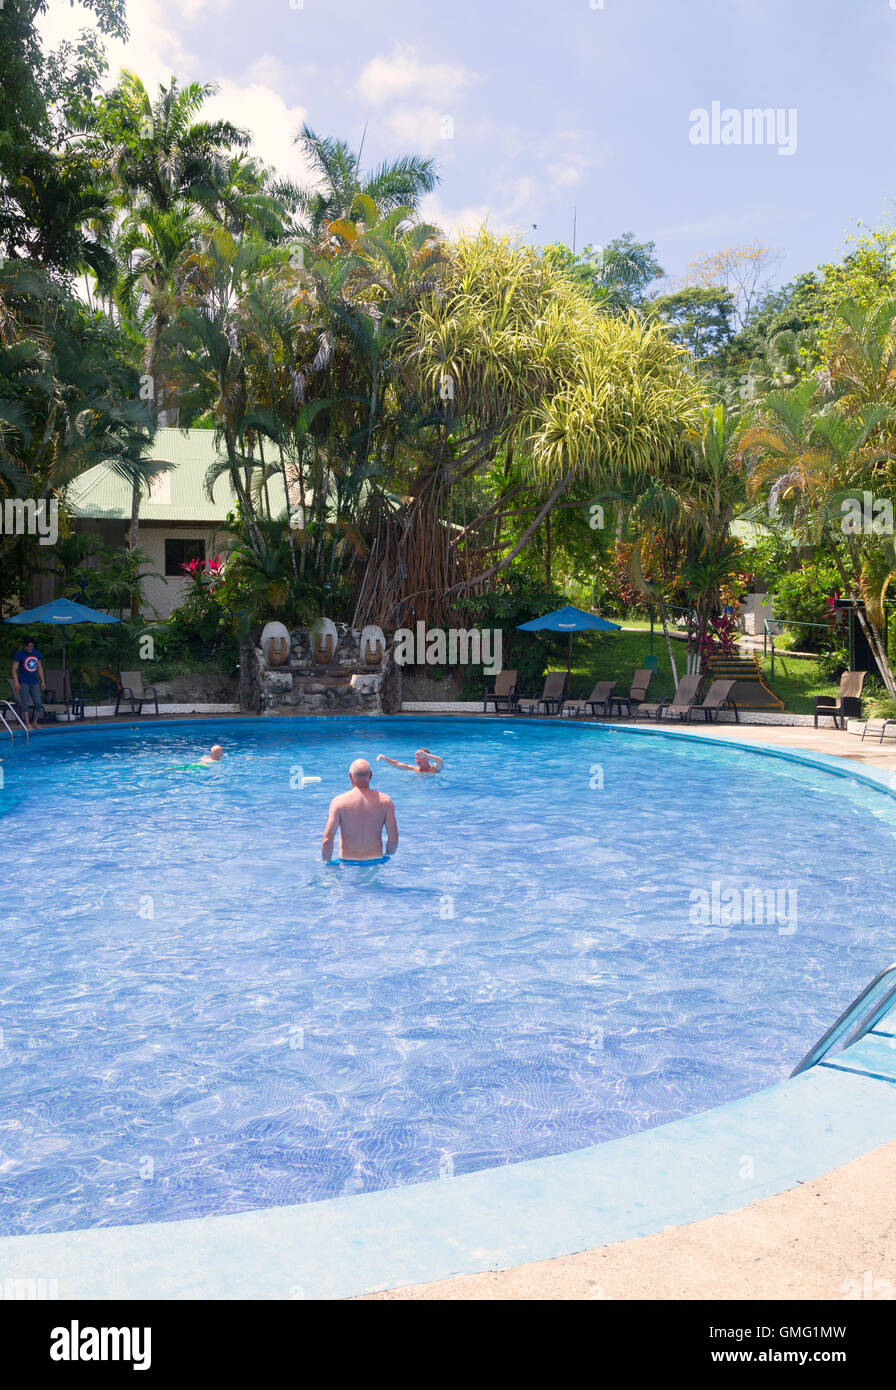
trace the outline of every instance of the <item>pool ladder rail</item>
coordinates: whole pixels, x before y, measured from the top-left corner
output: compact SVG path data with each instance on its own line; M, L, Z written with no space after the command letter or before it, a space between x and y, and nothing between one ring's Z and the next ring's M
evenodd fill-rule
M11 701L7 700L0 700L0 722L9 734L12 742L14 743L14 728L9 725L7 718L7 714L11 714L12 716L21 727L25 734L26 742L30 743L30 732L27 726L21 718L17 710Z
M867 1012L848 1037L843 1045L843 1051L861 1039L876 1026L896 1003L896 961L881 971L861 992L816 1043L791 1073L792 1079L821 1062L867 1008Z

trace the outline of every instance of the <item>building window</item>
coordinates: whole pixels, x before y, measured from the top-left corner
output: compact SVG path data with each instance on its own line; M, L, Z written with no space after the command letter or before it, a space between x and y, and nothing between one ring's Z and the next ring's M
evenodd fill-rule
M205 541L201 539L177 539L165 539L165 577L184 577L184 572L182 566L196 560L205 560Z

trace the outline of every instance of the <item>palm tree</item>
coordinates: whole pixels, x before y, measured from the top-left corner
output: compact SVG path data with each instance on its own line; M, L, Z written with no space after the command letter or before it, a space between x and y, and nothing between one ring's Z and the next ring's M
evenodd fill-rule
M139 400L137 372L128 363L123 337L100 316L87 314L82 304L39 269L10 262L0 273L0 378L4 382L0 404L0 494L59 503L64 524L66 489L82 472L102 463L133 484L142 485L167 465L146 459L151 439L151 418ZM13 544L4 540L3 550Z
M169 423L170 393L163 353L163 340L180 302L182 272L186 257L200 228L199 213L235 216L239 179L246 185L251 171L233 166L232 153L247 148L249 136L229 122L195 120L206 100L216 91L215 84L161 85L152 100L139 76L125 69L116 88L96 104L88 131L97 153L106 160L126 213L118 250L125 263L119 298L120 307L128 307L133 321L148 311L149 320L144 368L157 419ZM137 548L141 495L135 472L129 533L130 548ZM256 186L260 175L253 169Z
M247 240L239 244L221 227L203 235L200 247L188 262L188 273L193 277L196 294L193 302L183 305L167 336L178 351L175 366L177 380L183 385L183 401L191 411L210 412L226 448L226 464L212 467L205 482L210 495L217 477L228 470L250 543L262 549L253 506L252 475L259 465L246 448L246 433L252 428L253 382L249 350L241 319L240 302L253 278L270 262L271 250L262 242Z
M888 658L883 600L892 572L892 538L858 535L843 528L844 504L866 490L894 495L894 452L889 442L896 426L896 407L878 401L855 406L846 414L837 402L819 400L819 384L810 378L788 392L773 393L762 402L758 422L746 429L740 441L739 454L750 466L749 491L766 497L771 513L784 515L793 531L824 547L832 557L864 631L889 694L896 700L896 682Z
M340 219L352 220L358 195L363 195L376 210L377 216L384 216L401 206L416 214L421 198L432 191L439 181L434 160L411 155L385 162L372 171L362 174L360 168L361 151L353 152L343 140L320 136L305 123L295 138L318 176L315 185L302 189L292 189L298 206L305 218L304 235L312 245L321 246L327 243L329 224Z
M163 212L182 204L210 211L219 202L220 189L227 186L232 152L248 148L250 135L227 121L203 121L194 119L210 96L217 90L215 84L192 82L181 88L174 78L168 88L161 83L153 100L135 72L123 70L118 86L98 102L88 130L105 156L127 207L149 204Z

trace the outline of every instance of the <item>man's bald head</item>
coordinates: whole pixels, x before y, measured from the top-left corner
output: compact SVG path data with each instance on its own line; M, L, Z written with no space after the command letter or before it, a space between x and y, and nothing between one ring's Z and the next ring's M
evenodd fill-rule
M366 759L356 759L350 766L349 771L349 775L352 785L363 789L369 786L372 775L372 770L369 763Z

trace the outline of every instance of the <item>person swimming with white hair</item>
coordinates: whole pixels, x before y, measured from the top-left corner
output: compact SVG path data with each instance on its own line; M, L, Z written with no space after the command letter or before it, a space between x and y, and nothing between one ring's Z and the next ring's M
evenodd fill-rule
M416 751L414 764L405 763L381 754L377 756L377 761L384 761L401 770L406 770L426 775L438 774L444 765L444 760L441 756L433 754L425 748L421 748Z
M200 760L200 765L209 765L212 763L219 762L223 756L223 750L220 745L215 744L211 748L208 754L202 756Z
M385 857L393 855L398 848L399 836L394 805L390 797L373 789L370 785L373 773L368 760L356 759L348 769L352 790L333 798L322 840L322 858L325 863L332 863L337 830L340 836L340 863L359 864L381 861L384 857L382 837L384 829L387 837Z

